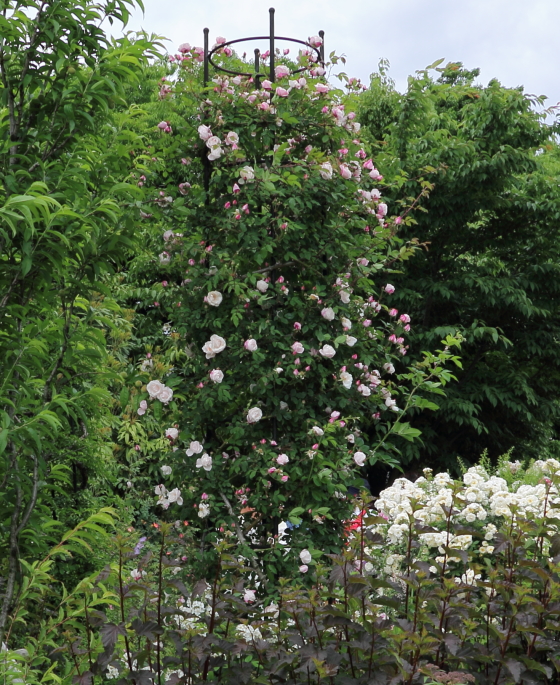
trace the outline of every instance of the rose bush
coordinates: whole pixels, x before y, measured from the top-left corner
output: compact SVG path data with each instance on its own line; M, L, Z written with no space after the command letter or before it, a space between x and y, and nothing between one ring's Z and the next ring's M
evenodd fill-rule
M293 80L286 71L297 66L287 61L277 83L264 82L258 91L250 79L216 76L208 88L202 90L195 48L176 56L177 68L166 95L172 132L160 131L151 171L144 180L154 199L149 220L159 230L151 261L139 265L149 287L149 300L142 303L162 325L156 367L146 367L148 395L155 379L173 390L175 398L164 406L161 420L178 426L179 436L163 459L174 469L165 484L180 489L185 507L177 514L199 525L201 497L205 493L202 557L210 560L207 544L224 528L234 526L244 555L267 554L266 573L272 576L282 567L297 567L297 550L305 545L335 551L339 545L341 528L349 513L348 487L362 485L368 465L380 460L397 464L399 443L419 436L404 419L409 409L436 408L424 394L439 391L452 375L443 367L454 339L413 367L406 368L408 318L397 318L389 301L395 289L388 282L394 262L410 256L416 246L397 242L395 222L374 185L380 177L361 144L355 115L342 103L342 93L310 75ZM277 543L278 524L290 521L291 553ZM156 408L152 402L139 420L151 426ZM191 446L199 442L208 458L205 462ZM301 56L302 63L318 74L308 55ZM134 391L134 402L148 401L143 391ZM245 532L237 523L244 507ZM312 433L313 426L321 427L322 436ZM167 257L158 260L163 245ZM235 493L244 491L243 504ZM290 461L277 462L281 454Z

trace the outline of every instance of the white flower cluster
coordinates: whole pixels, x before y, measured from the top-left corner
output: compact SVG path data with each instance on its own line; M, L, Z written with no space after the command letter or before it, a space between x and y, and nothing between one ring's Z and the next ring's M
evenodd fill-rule
M399 553L408 536L411 513L418 522L436 530L417 534L421 545L416 557L434 559L437 563L460 561L459 556L446 556L445 548L467 550L473 546L473 536L469 534L455 534L453 530L468 524L480 530L483 539L478 548L478 554L493 554L494 548L491 543L503 522L514 526L519 519L533 520L546 516L550 530L560 530L560 495L557 487L548 476L560 476L560 462L549 459L535 462L527 472L529 482L517 481L510 484L503 476L489 475L481 465L470 468L462 477L462 482L454 481L448 473L440 473L431 478L429 469L424 470L428 478L420 477L414 482L399 477L392 486L382 491L375 503L376 508L388 523L375 525L375 530L383 535L390 546L395 545ZM402 555L393 553L395 548L384 549L384 568L387 575L395 576ZM509 474L516 475L522 468L518 462L504 466ZM478 578L467 574L462 583L474 584ZM450 532L445 531L448 518L453 522Z
M168 509L171 503L176 503L181 506L183 502L180 489L176 488L168 492L164 485L160 484L155 487L155 493L158 497L157 504L161 505L164 509Z
M147 390L149 394L151 399L156 398L166 405L173 397L173 390L163 384L158 380L152 380L147 385Z

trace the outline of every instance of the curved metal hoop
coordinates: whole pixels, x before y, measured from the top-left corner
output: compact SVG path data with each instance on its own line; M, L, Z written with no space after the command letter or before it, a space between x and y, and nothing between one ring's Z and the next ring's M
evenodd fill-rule
M218 71L237 76L254 77L256 89L260 87L260 79L266 75L266 72L260 72L260 53L259 49L255 49L255 69L254 73L248 72L235 71L218 65L212 59L214 55L225 47L239 43L257 40L270 40L270 51L269 80L275 82L275 70L274 66L275 58L275 41L278 40L298 43L305 46L316 53L317 59L324 66L324 31L319 31L319 35L323 42L319 48L310 44L309 42L298 39L274 35L274 16L275 12L274 8L270 8L270 32L268 36L258 36L231 40L217 46L209 50L208 40L209 28L204 28L204 85L206 86L209 80L209 65L211 65ZM303 67L296 70L291 70L290 75L294 75L305 71L306 67Z

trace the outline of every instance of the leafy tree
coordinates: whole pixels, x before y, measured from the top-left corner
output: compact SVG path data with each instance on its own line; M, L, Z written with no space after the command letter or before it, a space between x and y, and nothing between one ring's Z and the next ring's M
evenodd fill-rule
M103 281L113 271L134 244L134 230L141 190L128 177L135 163L131 151L142 148L142 140L126 126L132 114L124 108L110 116L112 107L121 106L124 84L140 80L144 63L155 53L154 43L143 36L110 42L100 26L104 20L126 23L131 3L127 0L97 3L61 1L54 3L2 1L0 23L0 254L0 310L3 324L0 333L0 571L3 577L0 611L0 643L21 575L20 558L32 559L43 552L53 525L53 497L68 481L68 466L60 462L69 451L93 454L95 445L78 446L97 439L88 432L88 423L100 421L108 405L107 385L113 374L108 365L105 334L118 316L118 308Z
M165 86L172 112L157 125L159 144L145 182L152 192L152 209L144 215L156 240L149 262L142 258L135 268L133 296L144 315L137 339L146 343L131 385L129 434L138 438L138 451L150 450L151 468L158 468L156 493L170 517L188 519L201 530L200 560L207 566L209 545L225 532L237 536L240 548L263 579L296 567L300 547L338 550L342 523L352 512L347 489L364 485L362 466L378 461L398 464L399 445L419 435L404 419L410 407L435 407L422 392L438 392L451 374L441 366L451 353L429 354L410 369L403 364L408 316L392 309L393 288L387 282L388 263L410 256L415 246L387 242L396 229L367 173L375 174L357 137L359 127L340 101L341 94L313 77L293 82L282 76L294 63L279 66L277 86L265 80L261 89L245 79L216 77L209 88L203 90L195 51L185 47L175 81ZM291 556L275 535L282 520L290 523ZM162 455L161 439L169 445Z
M417 193L420 178L434 186L415 218L403 223L403 236L425 242L425 249L403 265L400 275L394 275L397 302L407 302L413 321L411 349L424 349L443 336L458 331L464 340L461 349L463 367L434 415L420 412L411 423L422 431L423 444L408 451L408 460L455 468L457 456L474 463L485 448L493 458L518 445L523 458L556 451L559 410L557 388L560 369L559 326L559 256L557 234L560 211L558 168L552 161L558 150L552 138L556 128L545 124L534 105L542 102L517 89L507 89L494 80L485 87L474 84L479 70L467 71L459 63L437 68L437 78L427 69L410 78L406 94L398 94L382 63L380 72L372 77L371 89L362 95L359 115L367 130L376 161L387 179L398 179L399 190L390 189L387 194L395 201Z

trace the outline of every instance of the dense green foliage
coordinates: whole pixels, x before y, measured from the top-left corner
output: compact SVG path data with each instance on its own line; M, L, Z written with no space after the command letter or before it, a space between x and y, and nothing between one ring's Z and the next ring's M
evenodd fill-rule
M557 451L559 410L557 389L560 370L559 324L560 264L557 235L560 218L559 167L553 127L546 125L534 106L540 103L518 89L509 89L492 80L486 87L474 84L478 71L468 72L458 64L448 64L435 79L428 70L410 78L407 92L401 96L394 88L384 69L372 78L371 89L361 97L360 118L368 130L378 165L387 178L403 178L399 192L388 191L391 198L416 194L420 175L435 185L428 199L422 203L425 213L415 214L416 224L403 228L403 236L417 237L427 248L403 266L402 274L393 279L398 288L396 298L406 302L413 318L412 349L423 349L450 332L459 331L464 340L461 350L463 368L436 415L422 414L412 423L421 430L425 440L422 451L411 450L409 458L456 469L456 456L474 463L486 447L494 459L515 445L526 458Z
M107 454L98 433L110 399L106 388L113 375L108 360L105 334L123 318L105 281L134 245L135 205L142 190L127 181L133 162L130 151L142 147L142 140L125 126L133 113L125 111L123 83L138 80L144 64L154 52L153 44L141 37L132 43L127 37L110 44L98 24L105 18L127 20L127 2L94 5L84 2L34 3L3 2L0 20L0 125L2 145L0 152L0 308L2 320L0 339L0 419L0 572L4 578L0 617L0 642L5 628L7 613L21 577L20 551L30 560L46 551L50 532L61 512L54 502L72 481L77 489L81 464L82 476L94 462L99 469ZM122 112L109 112L120 103Z
M407 94L398 94L382 66L366 92L342 75L347 91L329 86L309 56L278 57L276 84L217 77L203 90L200 50L187 45L165 62L145 35L108 40L102 20L126 24L131 2L5 2L0 2L0 644L26 651L6 651L0 670L7 683L150 683L245 682L356 685L395 683L553 683L558 661L558 461L522 466L497 457L515 446L519 458L548 457L558 451L559 278L560 153L553 134L522 90L474 84L478 74L455 64L411 78ZM458 472L487 450L483 463L455 482L446 474L395 483L376 501L381 516L371 516L369 496L351 497L368 481L376 495L387 472L433 464ZM253 68L223 49L215 58L230 67ZM296 82L286 71L302 66L306 77ZM462 364L450 348L461 341ZM119 529L111 543L106 527Z

